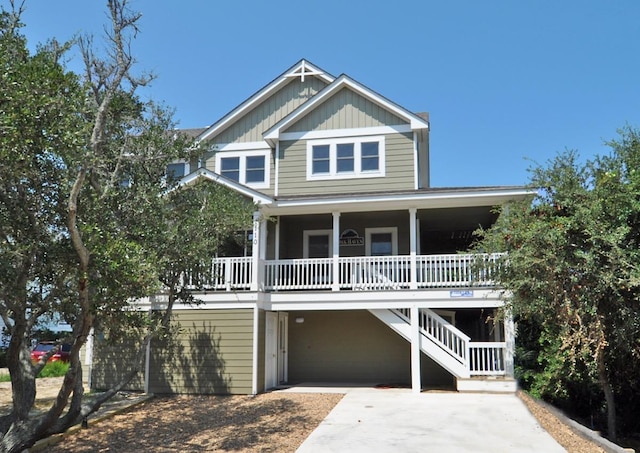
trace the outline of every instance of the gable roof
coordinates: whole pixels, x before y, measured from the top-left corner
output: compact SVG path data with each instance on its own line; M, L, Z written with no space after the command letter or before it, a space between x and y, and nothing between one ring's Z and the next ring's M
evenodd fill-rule
M348 88L406 121L412 130L429 129L429 122L419 115L411 112L351 78L345 74L342 74L329 85L276 124L264 133L263 137L271 146L275 146L275 142L279 140L280 136L286 129L294 124L343 88Z
M239 183L234 180L213 172L204 168L199 168L199 169L183 177L178 183L179 186L189 185L202 178L218 183L252 199L255 204L271 204L274 200L270 197L245 185Z
M279 90L290 81L291 77L299 77L304 81L305 76L316 76L328 83L333 82L335 78L324 70L303 59L301 60L285 71L271 82L250 97L219 120L204 130L197 138L198 141L205 140L218 134L230 126L237 120L253 109L270 96Z

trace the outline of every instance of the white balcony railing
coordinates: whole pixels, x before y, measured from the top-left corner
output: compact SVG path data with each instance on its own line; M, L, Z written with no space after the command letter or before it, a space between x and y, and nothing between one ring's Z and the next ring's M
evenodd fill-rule
M264 280L255 285L268 291L342 289L340 290L393 290L415 288L478 287L495 287L495 274L501 254L448 254L446 255L420 255L415 258L415 281L412 281L412 257L405 255L374 257L367 256L330 258L270 260L260 262L264 269ZM220 290L250 290L254 275L251 256L240 258L216 258L207 266L203 266L184 275L184 283L187 287ZM338 265L337 279L334 283L334 262Z
M506 342L469 342L469 367L471 375L506 375Z
M253 277L251 257L226 257L226 258L214 258L209 265L200 267L184 274L183 277L183 285L191 289L207 289L231 291L232 290L246 290L250 289Z

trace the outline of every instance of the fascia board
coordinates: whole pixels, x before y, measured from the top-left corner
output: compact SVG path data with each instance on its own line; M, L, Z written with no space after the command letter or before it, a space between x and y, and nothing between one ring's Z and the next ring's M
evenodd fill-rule
M348 87L385 109L406 120L410 125L412 130L425 129L429 129L429 122L412 113L387 99L372 90L343 74L308 101L299 107L263 134L263 138L271 144L278 140L281 133L288 127L292 125L343 87Z
M459 207L489 205L500 205L511 200L522 199L535 196L535 192L527 189L498 189L490 191L465 191L392 195L378 195L356 196L352 198L333 198L329 197L301 200L278 200L265 208L270 215L282 215L305 214L334 211L355 212L380 211L415 208Z
M182 178L178 183L179 186L190 185L200 178L205 178L229 188L243 195L251 198L255 203L263 205L271 204L274 200L264 194L220 175L209 170L201 168Z
M246 113L258 105L265 99L285 85L291 80L287 75L300 68L304 64L320 74L315 75L330 84L336 79L321 69L305 60L301 60L288 69L237 107L223 117L200 134L195 140L198 142L205 140L221 132Z

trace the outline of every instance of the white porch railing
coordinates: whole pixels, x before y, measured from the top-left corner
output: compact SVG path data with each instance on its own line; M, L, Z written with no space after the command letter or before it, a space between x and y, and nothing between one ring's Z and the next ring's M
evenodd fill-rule
M375 291L420 288L475 287L490 287L495 285L494 277L501 254L450 254L446 255L421 255L416 257L416 282L411 282L411 256L404 255L372 257L368 256L348 257L337 258L338 272L338 281L334 286L333 275L334 262L333 258L269 260L260 262L264 267L264 280L256 285L268 291L297 290L317 290L338 289ZM204 266L186 273L183 278L186 287L220 290L250 290L254 274L252 257L214 258L209 266Z
M493 375L506 375L506 342L471 342L468 336L431 310L427 309L419 309L419 326L422 334L432 341L449 354L449 356L468 368L471 376ZM395 310L406 322L410 323L410 308Z
M506 375L506 370L505 358L506 352L506 342L471 342L469 345L469 363L471 375Z
M216 258L211 261L210 265L201 267L190 271L183 275L183 285L188 288L197 289L197 288L229 291L234 290L248 290L251 286L253 276L252 267L252 257L228 257L226 258Z
M448 254L444 255L425 255L417 256L417 287L456 287L479 286L495 286L494 279L498 264L498 259L505 254Z
M320 259L297 259L265 261L265 289L271 290L331 289L333 278L332 274L333 266L333 259L329 258L324 258Z
M467 366L470 337L465 334L431 310L422 308L419 312L419 326L423 334L428 338L437 344L451 356L462 364ZM396 310L410 323L410 308Z

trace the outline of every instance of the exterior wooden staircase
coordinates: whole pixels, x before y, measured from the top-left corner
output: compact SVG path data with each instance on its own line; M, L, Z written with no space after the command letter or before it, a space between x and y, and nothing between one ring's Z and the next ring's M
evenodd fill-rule
M419 323L421 339L420 344L421 351L432 359L455 377L458 391L467 391L514 392L517 386L514 380L507 371L506 342L471 342L469 337L450 323L431 310L424 308L419 310ZM406 340L411 342L411 322L409 309L373 309L369 311Z

